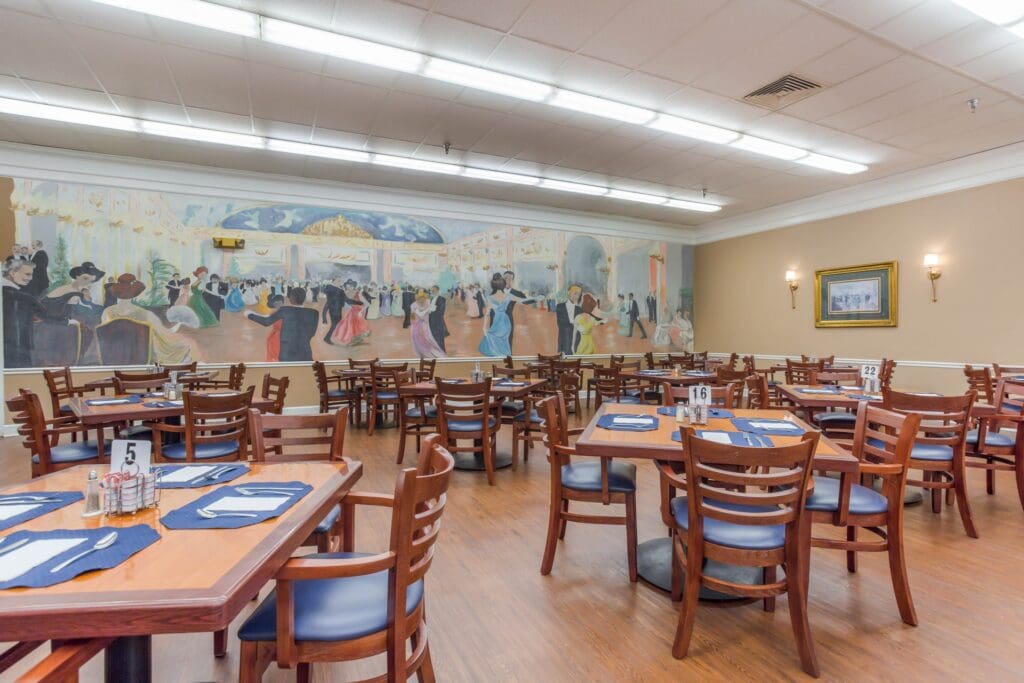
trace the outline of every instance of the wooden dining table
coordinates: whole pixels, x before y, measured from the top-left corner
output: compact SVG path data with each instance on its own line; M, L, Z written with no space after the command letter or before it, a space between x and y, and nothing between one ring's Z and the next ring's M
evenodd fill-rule
M219 370L209 370L211 371L187 372L181 372L177 374L178 383L189 386L212 380L219 374ZM113 390L114 386L114 376L110 376L85 383L82 388L86 392L99 391L103 394L108 390Z
M141 402L103 405L90 405L89 401L96 397L72 397L68 402L69 407L81 423L89 425L109 424L127 421L149 421L184 415L184 406L156 407L148 405L165 400L160 397L144 397ZM275 407L275 401L260 397L254 397L250 406L264 412ZM199 391L198 394L207 394L226 393L227 390L212 389L207 391ZM113 395L104 398L112 399L120 397Z
M672 416L658 415L656 406L629 404L603 403L593 416L575 443L576 452L584 456L606 456L668 462L680 462L684 459L681 443L671 438L683 426ZM672 543L669 537L659 537L639 544L637 550L638 575L650 584L667 591L671 588ZM852 482L859 471L859 460L828 438L821 436L813 461L813 469L836 473ZM618 431L598 427L598 422L604 414L652 415L659 418L658 429L650 431ZM708 560L705 569L706 574L738 583L758 584L762 581L761 569L728 565ZM785 411L769 410L729 409L737 418L782 419L795 423L809 432L815 429L796 416ZM692 425L696 430L739 432L729 418L710 418L706 425ZM775 445L783 446L799 442L800 436L765 436ZM702 588L701 597L707 600L731 600L735 597ZM809 534L809 524L805 532Z
M668 370L662 373L656 374L650 371L639 371L621 372L619 377L623 379L638 380L653 384L668 383L674 386L683 386L714 383L717 376L715 372L686 370L679 372Z
M116 638L105 653L106 682L148 683L151 679L151 635L216 631L225 629L298 548L330 511L362 476L362 464L354 461L324 462L250 463L250 472L222 486L263 482L303 481L314 489L277 518L237 529L168 529L160 523L160 514L174 510L211 491L214 487L161 489L159 507L124 516L82 518L83 502L78 502L6 530L4 535L21 530L78 530L147 524L158 532L162 538L113 568L85 573L71 580L44 588L17 588L0 591L0 641L35 641L111 637ZM89 469L105 469L90 465L68 469L3 489L0 493L70 491L83 489Z

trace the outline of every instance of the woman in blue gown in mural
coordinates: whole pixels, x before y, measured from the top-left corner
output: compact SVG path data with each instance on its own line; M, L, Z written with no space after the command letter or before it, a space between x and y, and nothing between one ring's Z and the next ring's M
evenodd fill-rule
M239 287L239 283L236 279L232 278L230 282L230 290L225 301L225 309L230 312L239 312L245 309L246 305Z
M492 277L491 284L492 293L487 299L487 310L493 313L493 319L485 329L483 338L479 345L478 349L482 355L493 357L502 357L512 355L509 339L512 328L512 324L507 309L509 304L514 301L521 301L518 297L506 293L506 283L503 276L499 273L495 273ZM490 317L485 310L483 317L486 325Z

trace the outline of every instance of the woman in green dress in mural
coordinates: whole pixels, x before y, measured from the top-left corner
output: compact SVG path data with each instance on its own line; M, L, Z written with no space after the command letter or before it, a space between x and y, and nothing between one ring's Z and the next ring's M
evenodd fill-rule
M193 274L195 278L191 286L191 295L189 299L188 305L195 313L199 321L199 328L205 328L218 325L220 324L213 312L204 300L202 295L208 270L204 265L195 270Z

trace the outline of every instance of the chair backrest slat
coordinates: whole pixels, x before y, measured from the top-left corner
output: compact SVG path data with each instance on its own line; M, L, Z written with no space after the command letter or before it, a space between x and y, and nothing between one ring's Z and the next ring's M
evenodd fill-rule
M806 385L811 383L813 373L823 371L825 364L824 360L797 362L787 358L785 375L787 384L795 384Z
M266 412L280 415L283 411L288 387L290 383L290 378L286 376L279 378L274 378L268 373L263 376L261 391L262 398L273 402L273 407L263 411Z
M310 460L324 460L339 461L343 459L344 440L349 409L345 406L334 413L307 415L281 415L265 414L251 407L249 414L253 458L256 462Z

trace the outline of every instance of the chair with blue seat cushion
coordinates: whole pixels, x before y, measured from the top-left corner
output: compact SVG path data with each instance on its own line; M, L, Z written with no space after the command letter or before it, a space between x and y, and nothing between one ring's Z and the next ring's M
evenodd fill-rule
M994 405L1000 406L995 414L978 416L978 429L969 431L966 437L967 468L985 469L987 494L995 494L995 473L999 471L1014 472L1020 504L1024 507L1024 423L1024 381L1013 380L1006 376L1006 369L996 365L1000 377L994 392Z
M312 367L319 395L319 413L325 414L346 406L349 410L349 416L355 426L361 426L362 408L362 402L365 396L363 383L357 375L337 375L329 376L325 364L320 361L313 361ZM357 371L361 369L361 364L365 363L367 369L375 366L378 361L374 359L369 361L355 361L349 359L350 369Z
M407 437L414 436L416 452L420 449L422 437L427 434L437 430L437 423L438 409L432 402L432 397L428 394L405 387L399 387L400 400L398 409L399 429L399 443L397 459L397 464L402 464L405 456Z
M978 535L967 495L965 465L966 438L970 422L970 414L978 393L971 389L963 395L939 396L909 394L883 389L883 408L905 415L918 414L921 420L909 460L908 469L923 471L922 479L908 479L907 483L931 491L932 509L936 514L942 510L942 491L947 491L948 504L954 497L967 535L976 539Z
M373 366L370 370L371 376L367 389L369 396L369 406L367 432L369 436L373 435L379 419L383 421L390 412L396 422L400 427L401 421L402 400L399 395L399 387L403 384L413 383L412 373L407 370L408 363L398 367L389 367Z
M437 426L443 443L452 454L467 453L477 454L482 462L490 486L495 484L495 463L496 441L501 425L501 399L495 399L491 391L491 378L486 378L481 382L450 383L438 378L435 382L436 403L438 410ZM518 464L517 452L513 451L511 468L516 469Z
M624 381L621 376L621 369L614 365L608 368L596 367L593 372L593 384L595 392L595 405L598 409L605 403L639 404L644 401L637 395L629 395L624 386Z
M803 669L812 676L819 675L807 614L807 564L810 550L801 542L799 529L807 495L811 466L820 436L815 432L806 432L797 444L759 448L722 444L697 437L693 427L688 427L681 437L686 477L667 462L660 465L663 486L669 490L682 489L686 496L669 499L664 516L670 521L673 540L672 598L683 599L672 651L676 659L686 657L693 630L701 586L740 597L763 599L765 610L774 610L774 597L787 592L791 621ZM704 574L705 560L762 568L763 583L750 586ZM777 567L784 568L784 579L777 580Z
M851 451L860 462L858 473L862 476L882 478L881 492L855 482L853 472L843 472L838 479L819 476L814 478L814 489L806 503L812 522L846 528L846 540L812 536L811 546L846 551L848 572L857 571L857 552L884 552L888 554L891 579L901 618L909 625L917 625L917 618L909 586L903 544L902 510L911 453L921 420L920 415L913 413L901 414L863 403L859 404ZM879 540L858 540L858 531L862 529L874 534Z
M541 575L548 575L552 569L558 541L564 538L568 521L592 524L624 525L626 529L627 563L628 577L631 582L637 582L636 465L613 460L609 457L591 458L572 460L578 455L569 438L578 435L584 430L568 428L568 415L564 398L559 393L544 399L537 404L537 411L544 421L549 453L551 480L549 517L545 548L541 566ZM570 512L569 507L572 501L610 505L625 505L625 515L620 517Z
M238 629L241 642L240 683L256 683L273 660L285 668L296 668L298 680L309 681L313 662L351 661L385 653L387 673L371 680L405 681L414 674L421 680L435 680L425 628L424 582L439 535L454 459L441 445L438 435L426 436L417 466L400 472L393 495L349 492L343 500L343 516L350 527L357 504L391 507L391 543L387 552L373 555L355 552L351 546L338 553L319 553L289 560L276 576L277 587ZM411 639L411 653L406 656L407 642Z
M89 440L89 429L73 417L46 418L38 395L26 389L20 389L19 394L6 400L6 404L12 420L16 424L24 445L31 455L32 478L81 464L98 464L109 461L110 443L105 441L102 450L97 444L103 437L102 427L92 428L96 433L96 440ZM60 438L65 435L80 437L82 439L61 445Z
M184 393L184 414L180 424L165 422L150 422L145 425L153 431L153 454L156 462L220 462L245 460L249 433L249 412L255 387L251 386L244 391L217 396L188 391ZM169 435L177 436L180 440L170 443L166 443Z
M528 462L530 450L535 442L543 441L543 434L542 430L537 429L542 421L535 417L536 411L532 408L534 396L529 394L521 400L517 400L510 398L504 400L501 405L501 422L512 427L512 448L514 452L518 450L519 442L523 444L523 460ZM505 380L520 382L533 382L533 370L529 367L517 369L513 367L500 367L492 364L492 374L496 381ZM528 409L532 417L529 421L524 418ZM540 393L552 393L541 388Z

